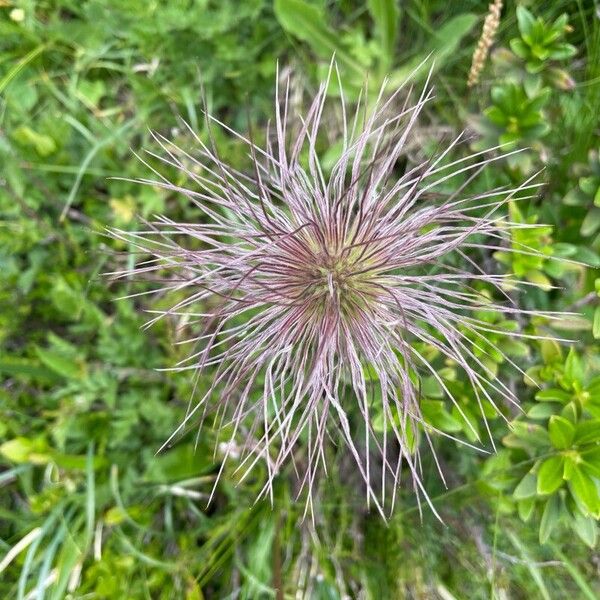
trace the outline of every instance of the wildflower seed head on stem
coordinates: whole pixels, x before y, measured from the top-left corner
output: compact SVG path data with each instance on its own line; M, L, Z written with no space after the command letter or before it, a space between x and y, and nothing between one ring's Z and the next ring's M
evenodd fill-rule
M330 78L337 78L334 64L303 117L294 116L289 105L289 81L276 89L275 120L263 146L208 116L205 140L189 129L197 150L189 153L156 133L162 152L152 156L188 179L186 186L172 182L148 164L157 177L141 181L187 197L199 212L196 222L179 223L161 215L139 233L113 229L110 234L126 242L144 256L134 269L116 272L116 276L158 275L163 284L154 292L178 299L150 320L182 319L190 329L188 357L172 368L209 377L209 383L198 387L185 418L166 444L213 411L215 427L227 437L225 448L236 447L236 470L242 479L260 462L268 473L261 495L272 496L274 479L289 461L310 504L318 473L326 472L328 439L344 442L364 482L367 498L383 514L393 508L402 478L408 478L420 498L428 499L422 480L423 466L415 436L433 450L432 435L449 435L426 422L421 414L420 376L431 376L467 423L460 401L438 371L435 355L462 368L478 407L519 402L513 390L490 370L484 356L491 351L522 372L489 335L537 337L499 327L479 315L482 310L503 317L528 316L505 291L506 284L517 285L514 278L489 271L493 251L536 253L511 243L511 230L535 225L508 222L505 207L513 197L537 186L529 181L516 188L471 192L469 187L481 170L498 156L458 154L462 135L446 143L438 155L418 165L410 162L404 153L420 113L432 96L428 82L413 105L405 87L386 99L383 86L378 98L364 96L351 113L343 95L336 101L343 121L339 156L328 173L321 164L318 148ZM237 170L219 156L212 131L218 125L238 138L248 149L249 169ZM232 454L226 450L220 472ZM380 483L374 483L373 470L380 475Z

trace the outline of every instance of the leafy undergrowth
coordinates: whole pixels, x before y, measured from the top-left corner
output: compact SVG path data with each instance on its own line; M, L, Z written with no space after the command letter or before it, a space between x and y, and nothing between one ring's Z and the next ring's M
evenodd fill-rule
M494 49L475 89L467 89L467 73L488 2L339 2L277 0L165 2L44 0L0 3L0 596L8 598L577 598L598 598L597 520L600 516L600 257L600 173L598 168L600 93L600 25L591 3L564 1L504 9ZM225 469L211 504L207 505L226 448L218 445L208 425L197 440L193 429L160 455L155 453L184 416L195 382L184 373L157 371L181 361L188 324L173 318L147 330L140 329L153 306L141 294L154 284L130 279L116 283L101 274L136 263L135 249L103 237L105 226L133 229L137 221L161 212L185 222L198 217L185 197L111 177L147 177L148 169L133 153L156 147L148 130L156 130L184 146L192 144L179 117L204 136L202 86L208 110L239 131L270 116L277 59L298 88L314 86L335 52L348 101L356 100L367 71L374 89L385 80L390 91L433 51L436 97L428 108L413 151L419 159L466 127L475 151L502 145L496 154L523 148L484 174L486 189L518 182L543 169L540 193L510 205L512 221L545 225L515 233L513 247L531 246L542 255L524 256L507 251L480 258L499 273L512 273L536 285L519 300L526 308L577 312L559 321L523 323L529 333L571 338L573 345L526 341L481 348L480 360L520 394L522 411L503 406L503 419L484 405L497 451L486 456L447 439L435 440L448 488L441 483L435 465L424 462L424 484L445 524L403 492L389 524L367 509L355 467L333 443L328 450L329 478L320 481L312 516L305 519L285 473L276 482L274 505L253 502L267 475L258 469L240 484L234 465ZM461 404L457 411L432 377L423 379L423 411L430 425L473 442L488 435L475 398L453 364L439 364L439 375ZM230 163L243 164L245 149L225 131L213 130ZM520 376L506 362L507 355L526 372ZM510 330L519 325L507 320L493 325ZM428 70L415 74L417 86ZM413 443L425 443L415 431Z

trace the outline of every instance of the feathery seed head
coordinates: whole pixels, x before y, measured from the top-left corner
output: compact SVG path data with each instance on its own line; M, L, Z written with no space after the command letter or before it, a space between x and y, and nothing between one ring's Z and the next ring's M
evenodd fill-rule
M111 231L111 235L127 241L147 256L132 272L171 274L173 280L156 293L186 295L150 321L181 317L197 329L186 342L192 348L187 359L173 368L211 373L211 384L195 400L173 437L206 415L209 405L218 409L216 420L231 439L244 437L237 468L244 474L261 461L269 472L263 494L272 494L272 481L290 459L310 500L318 469L327 470L324 446L335 431L347 446L364 480L368 498L383 512L387 503L392 508L401 478L407 474L419 496L427 497L421 482L421 461L412 441L417 430L430 447L435 428L424 421L420 410L419 375L432 376L461 415L461 406L439 372L434 354L463 368L482 413L484 403L496 407L499 401L517 402L514 392L491 372L482 356L491 351L502 353L489 334L528 337L478 317L478 310L506 317L523 314L504 290L509 278L483 269L494 250L531 253L510 245L510 229L533 226L507 222L505 205L516 193L535 185L470 193L469 186L484 166L495 159L478 154L451 160L462 136L449 143L438 156L421 164L399 166L419 113L432 95L427 83L417 102L390 113L404 89L384 101L383 90L375 102L363 100L350 117L343 95L339 100L343 130L340 156L326 175L317 148L329 80L321 85L305 117L293 119L288 107L289 81L281 100L276 92L274 137L268 135L265 148L219 123L247 145L251 167L244 173L228 165L219 155L210 132L217 119L207 117L208 144L192 131L199 154L193 156L156 134L163 153L155 157L188 177L188 188L169 182L156 170L157 179L142 181L185 195L199 210L196 223L177 223L161 215L142 232ZM382 481L378 492L371 480L375 455ZM306 460L298 462L292 454L301 443ZM375 416L385 424L375 428Z

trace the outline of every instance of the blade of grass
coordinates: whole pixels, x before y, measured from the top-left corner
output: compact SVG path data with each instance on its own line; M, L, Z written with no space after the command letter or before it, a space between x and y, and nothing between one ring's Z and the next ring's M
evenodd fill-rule
M120 135L135 124L136 120L134 117L128 121L109 135L92 146L80 165L74 182L68 195L59 219L60 222L63 222L76 196L83 177L89 165L98 152L105 146L111 143Z
M515 548L520 554L526 565L528 570L531 575L533 580L537 586L541 596L545 600L551 600L548 590L544 582L540 569L536 566L529 553L526 547L513 532L507 530L507 536Z
M94 460L94 445L92 442L88 447L86 463L86 526L85 535L86 545L90 544L94 530L95 520L95 485Z
M19 578L17 592L17 600L23 600L25 596L25 590L27 583L37 551L42 539L53 526L60 513L61 506L59 505L46 519L41 528L42 532L31 545L28 550L21 571Z
M584 597L590 600L596 600L598 597L598 589L595 593L588 584L585 578L575 564L570 561L567 557L558 547L553 547L554 551L563 563L568 572L581 591Z
M0 563L0 573L2 573L18 555L41 535L42 531L41 526L33 529L24 536L8 552Z
M21 72L24 67L32 61L48 47L48 44L42 44L28 53L8 71L4 77L0 81L0 93L2 93L14 78Z

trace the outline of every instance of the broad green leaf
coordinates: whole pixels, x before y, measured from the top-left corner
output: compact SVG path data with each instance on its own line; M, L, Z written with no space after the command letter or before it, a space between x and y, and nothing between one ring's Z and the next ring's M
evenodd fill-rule
M559 521L560 515L560 501L558 496L553 496L547 500L540 523L539 538L540 543L545 543L549 538Z
M457 406L453 406L451 412L452 417L458 422L461 423L463 432L469 441L473 443L480 440L480 431L478 417L466 405L461 407L460 412Z
M600 497L595 483L592 478L587 475L582 469L575 469L569 482L569 487L574 497L585 510L588 513L595 517L600 514Z
M525 59L528 57L529 51L528 47L523 40L518 38L515 38L510 40L509 44L512 51L520 58Z
M18 437L11 440L7 441L0 445L0 453L12 462L19 463L30 462L34 464L47 464L50 460L47 444L42 440L38 439L34 440L23 437Z
M570 454L564 457L563 474L563 479L567 481L570 480L577 465L578 455L574 456Z
M54 383L61 381L61 377L57 375L54 371L43 365L37 360L23 358L16 356L4 355L0 357L0 374L9 377L21 377L36 381Z
M589 400L592 402L600 402L600 377L594 377L589 383L586 388L589 395Z
M283 28L292 35L306 42L317 55L326 60L330 60L334 55L337 62L353 71L362 78L364 75L364 71L360 64L353 58L341 44L339 34L327 26L325 16L319 8L302 0L275 0L274 8L276 17Z
M524 40L529 43L531 38L531 34L535 23L535 20L531 12L530 12L523 6L519 5L516 11L519 30Z
M434 377L426 377L421 380L421 392L424 397L431 398L437 398L435 399L443 398L444 394L444 390L439 383Z
M535 395L536 400L544 402L557 402L566 403L570 400L572 395L565 391L557 388L552 388L550 389L541 390Z
M539 469L537 475L537 493L541 495L551 494L561 487L563 480L563 460L562 456L553 456L544 460Z
M595 177L580 177L578 181L579 186L582 191L588 196L594 195L597 189L598 185L598 179Z
M41 362L57 374L68 380L79 380L83 378L85 374L84 364L79 363L71 357L67 357L55 350L51 349L46 349L38 347L36 352Z
M586 450L581 453L581 457L583 460L582 464L582 468L590 475L600 479L600 446L591 448L591 450Z
M416 56L405 63L391 74L388 84L388 91L393 92L406 81L416 68L420 67L412 76L411 82L417 83L427 77L430 69L434 73L441 69L450 58L454 55L461 44L462 40L471 30L479 18L475 14L465 13L455 17L440 27L434 34L427 48ZM431 60L426 60L431 54Z
M574 425L577 423L579 416L579 410L575 401L571 401L564 406L560 412L560 416L564 418L572 424Z
M530 448L544 448L551 444L546 428L538 424L529 422L516 421L511 424L512 432L502 440L510 447L527 449Z
M580 358L572 346L565 362L565 376L569 381L583 384L584 376L584 369Z
M538 270L533 269L525 273L525 278L532 283L536 284L539 288L545 291L549 291L552 287L552 282L545 274ZM501 136L500 140L503 144L502 139L505 136ZM510 139L506 139L506 141L511 141Z
M58 452L54 450L50 450L48 453L51 461L61 468L71 470L85 470L87 466L87 457L83 455L65 454ZM106 464L106 458L101 456L95 456L92 461L92 465L95 470Z
M581 235L586 236L590 236L594 234L600 227L600 208L594 208L590 209L581 224Z
M462 430L462 423L457 419L447 410L443 401L423 400L421 403L421 409L424 420L433 427L445 432L457 432Z
M516 487L513 493L513 497L518 500L520 500L531 497L536 495L536 476L532 473L527 473L519 483Z
M527 411L527 418L534 419L543 420L547 419L557 411L558 407L553 403L548 402L534 405L531 409Z
M553 339L539 341L543 360L545 364L551 363L555 361L562 360L563 353L561 347L557 341Z
M393 59L395 47L395 43L397 38L399 13L398 0L368 0L368 9L374 21L377 34L384 57L385 64L389 66Z
M577 510L571 523L573 531L577 534L584 543L591 548L595 547L597 539L597 524L594 518L582 514Z
M523 522L528 522L534 512L536 501L535 497L523 499L518 501L517 506L518 512L520 517Z
M567 331L587 331L591 329L591 324L588 318L576 315L571 315L552 320L551 326L556 329ZM575 260L581 260L584 262L586 261L580 257L575 257Z
M55 152L57 148L56 143L53 138L45 134L40 133L25 125L22 125L15 129L12 134L13 139L23 146L29 146L33 147L38 155L42 157L46 157Z
M579 423L576 428L575 437L575 443L579 445L600 442L600 420L596 419L591 420L586 420Z
M554 447L558 449L565 449L570 447L573 442L575 434L575 427L569 420L561 416L555 415L550 417L548 428L550 439Z

